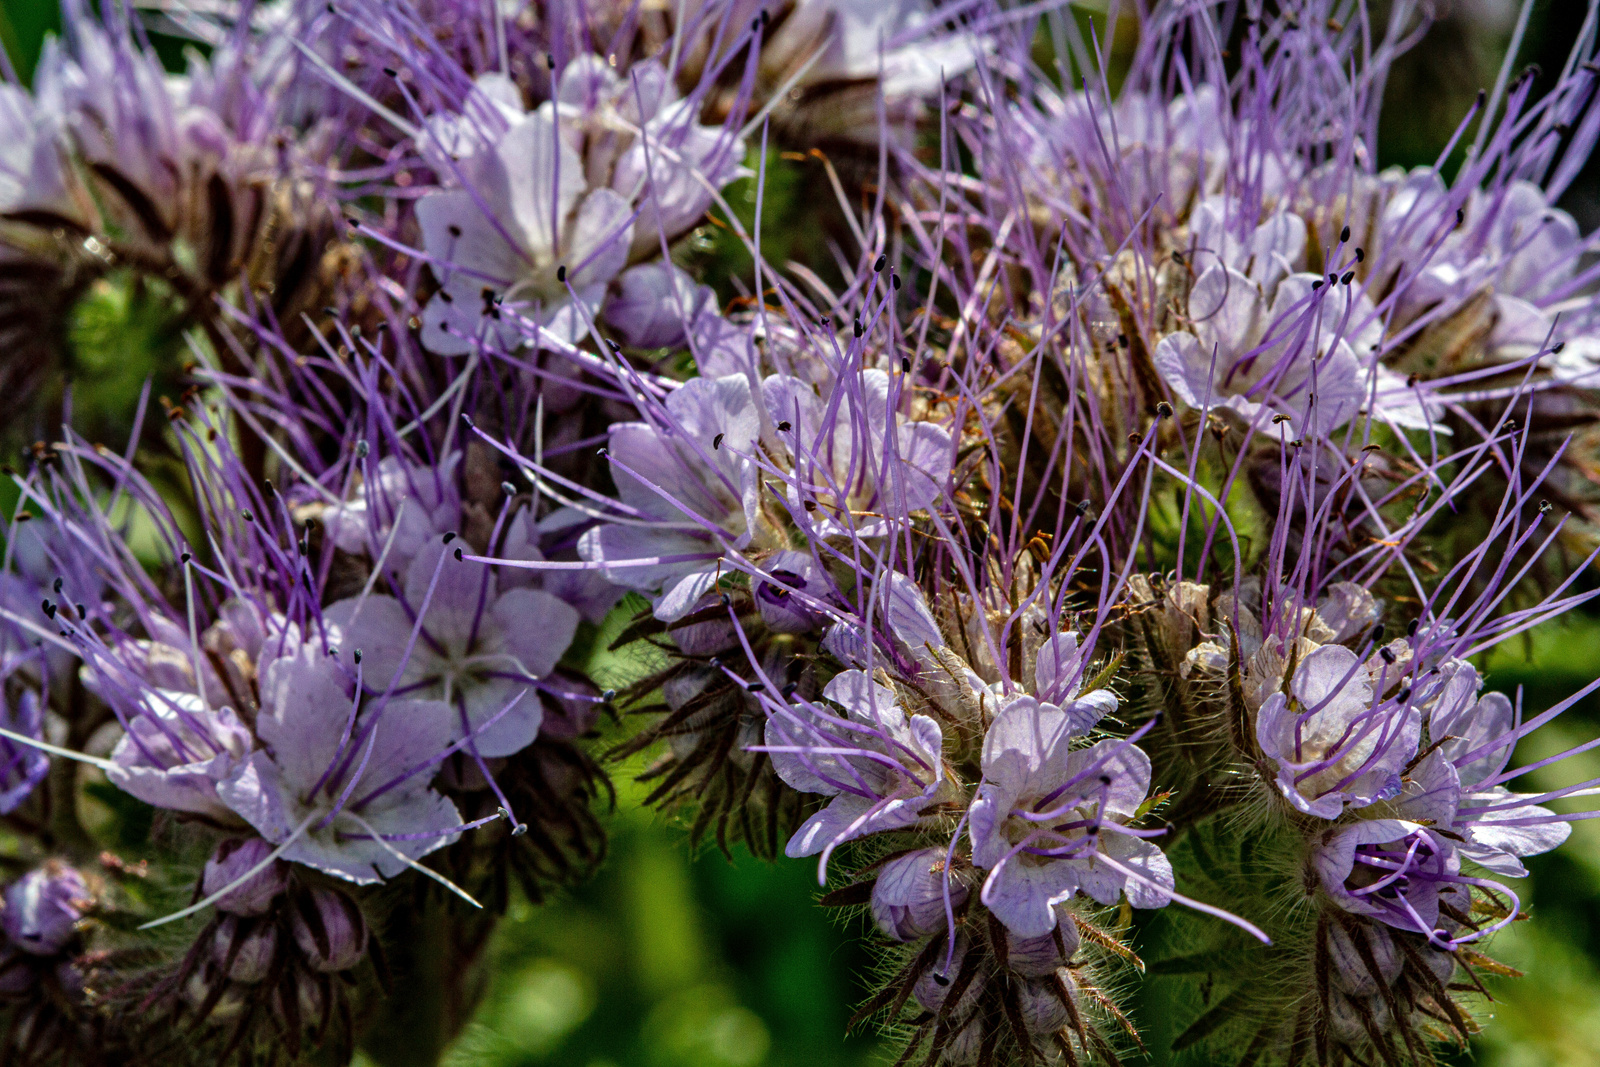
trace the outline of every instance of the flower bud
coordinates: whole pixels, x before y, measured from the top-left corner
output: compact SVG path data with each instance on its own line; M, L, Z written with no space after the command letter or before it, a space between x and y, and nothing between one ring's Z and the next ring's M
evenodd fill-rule
M938 1061L941 1067L974 1067L981 1059L985 1029L982 1019L973 1019L959 1031L953 1035L946 1044Z
M1370 1040L1369 1025L1375 1033L1385 1033L1393 1028L1393 1016L1384 997L1362 997L1350 998L1335 994L1329 998L1329 1022L1332 1033L1342 1042L1359 1047Z
M1447 984L1453 977L1456 969L1457 959L1453 953L1426 946L1418 951L1425 965L1442 984Z
M61 950L76 934L76 926L92 902L87 884L77 870L55 861L50 861L43 867L33 870L6 889L4 896L5 906L0 921L12 943L24 951L38 955L51 955Z
M878 926L889 937L899 941L910 941L946 930L945 875L945 850L930 848L909 853L884 865L872 890L871 911ZM969 889L962 881L951 879L949 885L950 906L957 909L965 900Z
M317 887L297 900L293 928L296 944L314 969L325 972L338 972L354 967L365 956L368 932L364 918L357 904L343 893Z
M1021 982L1018 989L1018 1003L1022 1024L1031 1034L1042 1037L1055 1033L1069 1026L1072 1019L1072 1014L1054 980L1041 980ZM1070 980L1065 978L1067 994L1076 1002L1078 990Z
M959 973L968 948L965 936L958 934L956 948L948 970L944 970L944 953L942 944L935 962L918 977L913 987L913 996L922 1007L931 1012L940 1012ZM972 978L951 1012L955 1018L960 1018L971 1012L980 998L986 980L981 968Z
M229 915L218 925L213 946L214 958L219 966L227 966L227 978L239 983L252 984L263 981L268 975L277 950L278 940L277 926L273 923L250 923ZM233 955L231 964L227 961L231 951Z
M202 893L207 896L220 891L243 876L271 854L273 846L258 838L228 840L220 844L205 865L202 881ZM274 901L286 888L286 865L281 861L275 861L217 900L215 907L220 911L239 916L257 916L265 913Z
M1339 988L1354 996L1369 997L1381 993L1380 979L1383 985L1392 985L1398 978L1404 963L1386 928L1377 924L1365 924L1349 930L1336 921L1328 928L1328 947L1333 969L1330 978ZM1369 949L1377 971L1376 976L1361 951L1357 938Z
M1034 938L1021 938L1007 930L1007 964L1012 971L1028 977L1045 977L1069 963L1080 946L1080 937L1076 922L1064 906L1058 905L1055 910L1058 917L1057 929L1048 934Z

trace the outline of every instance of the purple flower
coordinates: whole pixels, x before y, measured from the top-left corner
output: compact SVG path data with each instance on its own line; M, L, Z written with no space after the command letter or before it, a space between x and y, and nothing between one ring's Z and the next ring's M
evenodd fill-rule
M47 775L49 770L49 759L42 750L0 736L0 815L10 814L20 806ZM38 695L31 690L22 690L0 713L0 725L9 731L43 741L43 705Z
M468 187L435 191L418 202L416 210L425 249L442 287L422 312L424 345L445 355L467 353L481 337L509 351L522 344L523 330L501 310L514 311L566 342L584 335L611 279L625 267L634 224L628 202L612 188L587 186L583 157L557 129L556 105L547 103L513 123L473 167ZM578 303L573 307L566 287L569 283ZM558 267L571 271L558 281Z
M597 563L610 581L651 595L657 618L672 622L689 613L704 594L713 588L724 548L746 548L766 524L759 510L760 484L751 452L760 434L760 417L746 377L732 375L714 379L694 378L667 395L659 421L612 424L608 453L621 504L619 517L585 532L578 547L584 559Z
M548 676L571 642L580 619L577 610L543 590L521 587L500 590L495 574L485 564L454 560L449 547L437 541L419 551L411 561L398 597L370 594L338 602L325 610L325 620L337 631L344 655L361 650L365 687L372 693L392 692L411 700L439 701L457 710L459 732L473 734L471 743L483 757L509 756L531 744L538 734L543 712L542 701L525 691L533 683Z
M942 670L939 654L946 646L946 642L921 590L910 576L891 571L882 576L876 588L873 623L880 654L886 654L902 669L913 671L920 668L932 671ZM843 664L864 669L870 667L873 642L862 625L854 620L842 620L829 627L823 638L823 649ZM974 678L970 683L977 689L983 684Z
M455 477L462 453L451 451L433 463L413 463L398 456L387 456L378 462L376 472L360 485L351 501L326 508L320 517L339 548L344 551L383 559L390 570L403 568L424 545L457 528L461 517L461 500Z
M769 376L762 384L762 397L770 419L778 428L778 439L787 447L792 470L787 486L788 509L797 525L811 537L849 536L876 537L887 531L888 523L930 506L944 490L950 474L953 450L949 432L931 423L905 420L897 413L902 391L887 372L870 369L834 378L827 396L821 396L801 379L780 375Z
M1327 819L1337 819L1348 805L1360 807L1398 794L1402 769L1417 749L1421 730L1420 714L1404 689L1405 699L1390 700L1375 692L1368 666L1344 646L1324 645L1303 654L1290 679L1287 692L1273 692L1260 707L1255 734L1263 754L1277 765L1275 784L1296 810Z
M1058 924L1054 906L1081 891L1103 904L1113 904L1123 892L1135 907L1160 907L1168 903L1173 882L1172 868L1159 848L1124 826L1136 818L1150 786L1150 760L1143 752L1128 741L1106 740L1086 748L1072 748L1078 725L1070 711L1043 707L1029 697L1007 706L995 719L985 738L982 763L984 776L968 812L973 864L990 871L982 890L983 902L1014 934L1040 938Z
M1316 274L1290 274L1271 288L1220 262L1200 273L1188 296L1189 331L1168 334L1158 343L1153 361L1169 387L1185 404L1197 408L1229 407L1251 422L1266 408L1289 415L1294 422L1329 434L1356 415L1365 404L1374 368L1372 352L1382 335L1374 308L1361 293L1351 297L1349 287L1329 285ZM1271 278L1279 254L1270 248L1249 257L1251 265ZM1283 234L1304 231L1268 223L1275 240L1289 240ZM1257 267L1263 259L1274 267Z
M696 285L686 273L670 262L659 261L642 264L624 271L616 280L603 308L606 321L628 345L640 348L656 348L679 345L684 342L692 325L715 303L710 287Z
M1084 736L1103 718L1117 709L1118 699L1111 690L1103 688L1086 693L1082 692L1084 663L1078 633L1055 633L1036 649L1031 693L1008 692L1005 684L998 682L979 688L975 674L968 681L979 690L988 708L1005 709L1015 706L1023 708L1036 707L1040 715L1053 722L1060 716L1071 736Z
M1315 855L1314 864L1326 892L1343 910L1377 919L1389 925L1434 939L1440 920L1440 903L1458 889L1460 861L1449 842L1420 824L1400 819L1363 820L1329 834Z
M229 706L211 707L197 694L160 689L148 692L138 713L128 718L127 731L113 751L107 777L123 791L157 807L226 819L232 816L227 803L218 796L217 785L232 775L248 757L255 743L252 734Z
M441 354L464 354L483 338L508 351L531 339L526 322L566 343L587 334L611 283L630 263L650 257L699 221L717 191L738 175L743 146L722 128L701 126L693 102L669 100L661 93L636 94L633 80L624 79L597 55L578 55L562 67L555 99L524 114L498 74L483 77L469 103L479 114L432 121L425 134L426 150L451 186L425 195L416 206L426 254L442 287L423 311L423 344ZM678 284L670 273L663 284L651 274L631 274L621 279L622 296L609 305L632 343L646 344L662 336L677 340L670 327L693 317L677 307ZM649 64L639 64L629 74L650 83Z
M4 891L4 911L0 915L0 924L11 943L28 954L49 956L61 951L77 934L77 925L93 905L93 897L82 875L75 869L55 860L24 875Z
M787 844L786 853L793 858L821 854L824 873L828 857L836 846L870 834L914 826L927 809L953 798L954 786L945 774L941 728L925 715L905 715L893 692L860 671L845 671L827 684L823 696L843 709L842 717L815 705L790 706L768 715L765 746L777 774L793 789L835 798L801 826Z
M462 821L453 804L427 786L435 767L459 732L454 710L438 700L389 700L356 715L349 683L334 658L309 642L273 661L262 674L262 706L256 721L256 734L268 748L255 751L216 787L219 798L270 842L285 847L282 857L357 883L370 883L399 873L414 859L453 842Z

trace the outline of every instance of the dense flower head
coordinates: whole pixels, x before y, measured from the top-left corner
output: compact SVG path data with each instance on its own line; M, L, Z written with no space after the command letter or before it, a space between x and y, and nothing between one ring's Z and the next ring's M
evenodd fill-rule
M0 573L0 816L20 844L0 923L0 1059L81 1062L180 1043L195 1062L354 1058L419 944L440 945L439 1034L469 1019L478 955L511 900L574 884L604 857L605 761L641 757L646 802L684 816L690 841L816 861L827 906L859 907L882 962L866 1006L925 1065L1112 1062L1141 1032L1118 1002L1148 955L1199 994L1175 1008L1176 1046L1254 1063L1428 1062L1431 1040L1465 1040L1493 935L1521 917L1525 860L1561 846L1593 781L1550 790L1537 775L1594 743L1519 764L1517 746L1599 685L1537 712L1505 688L1486 656L1593 598L1582 574L1600 556L1592 439L1600 342L1592 238L1557 204L1598 135L1591 33L1545 97L1508 67L1435 166L1378 170L1377 116L1388 68L1425 30L1421 11L1305 0L1276 11L1160 2L1117 31L1061 9L961 3L345 0L223 7L181 21L207 48L171 74L139 22L72 3L31 90L0 86L0 330L22 341L7 385L28 384L42 343L102 372L50 397L47 434L21 456ZM769 200L800 172L827 183L829 224L790 242ZM104 359L123 340L161 365Z

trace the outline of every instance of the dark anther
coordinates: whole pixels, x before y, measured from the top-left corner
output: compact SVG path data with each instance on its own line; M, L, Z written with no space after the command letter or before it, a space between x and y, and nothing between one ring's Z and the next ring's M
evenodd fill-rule
M1123 333L1119 333L1117 340L1118 347L1126 348L1130 346L1130 341L1127 335Z
M1355 250L1355 257L1358 263L1364 261L1364 249L1357 247Z
M460 226L456 224L450 224L447 229L447 230L451 237L458 238L462 236L462 230Z
M603 458L608 456L608 449L603 447L597 450L596 455Z
M558 267L556 276L558 283L565 283L567 275L566 266L563 264Z
M1540 500L1538 507L1539 512L1541 515L1548 514L1552 509L1552 504L1547 500Z
M442 542L444 544L450 544L458 535L454 532L448 532L443 535Z
M874 272L881 272L887 264L887 258L886 254L880 254L874 265Z
M715 669L720 669L723 664L719 656L711 656L708 662L709 666Z
M1552 346L1551 350L1552 354L1558 354L1564 350L1565 342L1558 342Z
M57 607L51 600L45 599L42 603L42 608L47 617L54 619L57 612Z
M819 324L825 326L831 325L831 317L824 315L819 318Z
M1487 95L1486 89L1480 87L1477 93L1475 107L1480 109L1484 107L1486 103Z
M1350 270L1340 277L1340 283L1347 286L1351 284L1355 274L1354 270Z
M357 648L353 653L353 657L354 663L358 665L361 663L363 654L361 649Z
M384 75L393 78L398 76L398 71L391 67L386 67L382 68Z
M615 700L617 694L615 689L608 688L602 692L601 697L603 702L609 703Z
M1281 413L1272 416L1272 423L1276 425L1290 421L1291 416Z
M1383 623L1378 623L1374 628L1371 635L1375 644L1382 644L1387 629Z
M718 433L713 437L712 444L714 450L718 450L725 436L725 433Z
M503 481L501 484L501 489L504 495L511 497L515 496L517 492L516 488L510 481Z
M1112 778L1108 775L1102 774L1099 778L1100 784L1108 786L1112 783Z
M751 682L746 687L748 692L754 693L762 691L765 687L764 683L758 682Z
M548 69L553 70L556 68L556 60L552 53L546 53L545 58Z
M185 552L180 555L180 562L183 564L187 564L192 558L192 553Z
M933 981L938 985L942 987L946 987L950 985L951 980L949 977L938 972L932 972Z
M1311 287L1314 291L1320 289L1324 283L1320 278L1319 280L1313 282Z
M464 554L462 548L458 547L453 553L455 560L459 562L463 561Z
M1172 405L1165 401L1160 401L1156 406L1156 411L1158 418L1169 418L1173 416L1174 412Z
M1404 704L1408 702L1412 693L1411 687L1403 687L1396 695L1396 702L1400 704Z
M901 367L902 373L909 374L911 370L911 362L909 357L902 357L901 362Z
M1389 647L1385 646L1379 649L1379 654L1387 664L1393 665L1396 661L1396 655Z
M53 590L58 596L61 592L64 585L63 578L58 576L55 579L52 585Z
M901 287L901 280L899 276L891 274L891 283L894 290L898 291Z
M460 417L462 422L469 430L475 428L475 424L470 415L466 413L462 413Z
M782 432L786 432L790 431L792 427L790 421L782 421L777 426L778 431Z
M1414 619L1408 623L1407 632L1408 637L1414 637L1419 629L1420 620Z
M1087 514L1091 506L1089 499L1082 499L1075 506L1075 510L1079 516L1083 516Z
M248 509L243 509L241 512L241 516L246 523L254 523L255 517L252 511Z
M854 335L857 339L861 337L864 331L859 318L853 320Z
M1141 445L1143 441L1143 436L1140 432L1136 431L1129 434L1128 437L1130 444L1137 446Z
M816 502L812 500L808 500L804 502L804 509L808 512L814 512L818 506Z
M1344 243L1349 241L1351 236L1350 226L1346 225L1342 229L1340 235L1340 242Z
M1328 276L1328 280L1329 284L1333 284L1338 282L1339 276L1335 273L1330 273Z
M1406 384L1408 388L1412 388L1416 387L1420 380L1420 374L1415 371L1408 375Z
M781 690L781 695L786 699L791 698L797 691L799 687L798 683L794 682L790 682L783 686Z
M357 441L355 448L357 459L365 459L369 453L370 447L367 441L363 439Z
M731 597L728 593L724 592L719 595L719 600L723 607L730 607L732 602Z
M1464 209L1458 208L1456 211L1456 222L1458 226L1464 222L1465 214Z

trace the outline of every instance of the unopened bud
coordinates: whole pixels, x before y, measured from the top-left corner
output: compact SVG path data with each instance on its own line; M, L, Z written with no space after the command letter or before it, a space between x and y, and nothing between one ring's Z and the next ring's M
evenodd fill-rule
M1055 930L1038 937L1022 938L1007 931L1007 964L1012 971L1028 977L1044 977L1069 964L1080 946L1080 936L1076 923L1064 907L1057 906L1058 925Z
M293 927L296 944L312 968L325 972L337 972L347 970L357 965L366 954L368 931L367 924L357 904L342 892L316 887L297 901Z
M272 853L272 845L259 838L224 840L206 862L202 879L202 893L206 896L222 891L264 861ZM268 911L272 903L286 888L285 863L277 860L219 898L215 905L219 911L240 916L258 916Z
M214 957L219 967L227 967L227 977L233 981L245 984L254 984L265 980L271 969L278 947L278 930L275 922L253 923L229 915L217 927L213 948Z
M889 937L899 941L909 941L946 930L945 882L945 853L943 849L929 848L912 852L885 864L881 870L871 896L871 912L880 929ZM958 909L969 894L966 885L952 878L949 884L950 906Z

